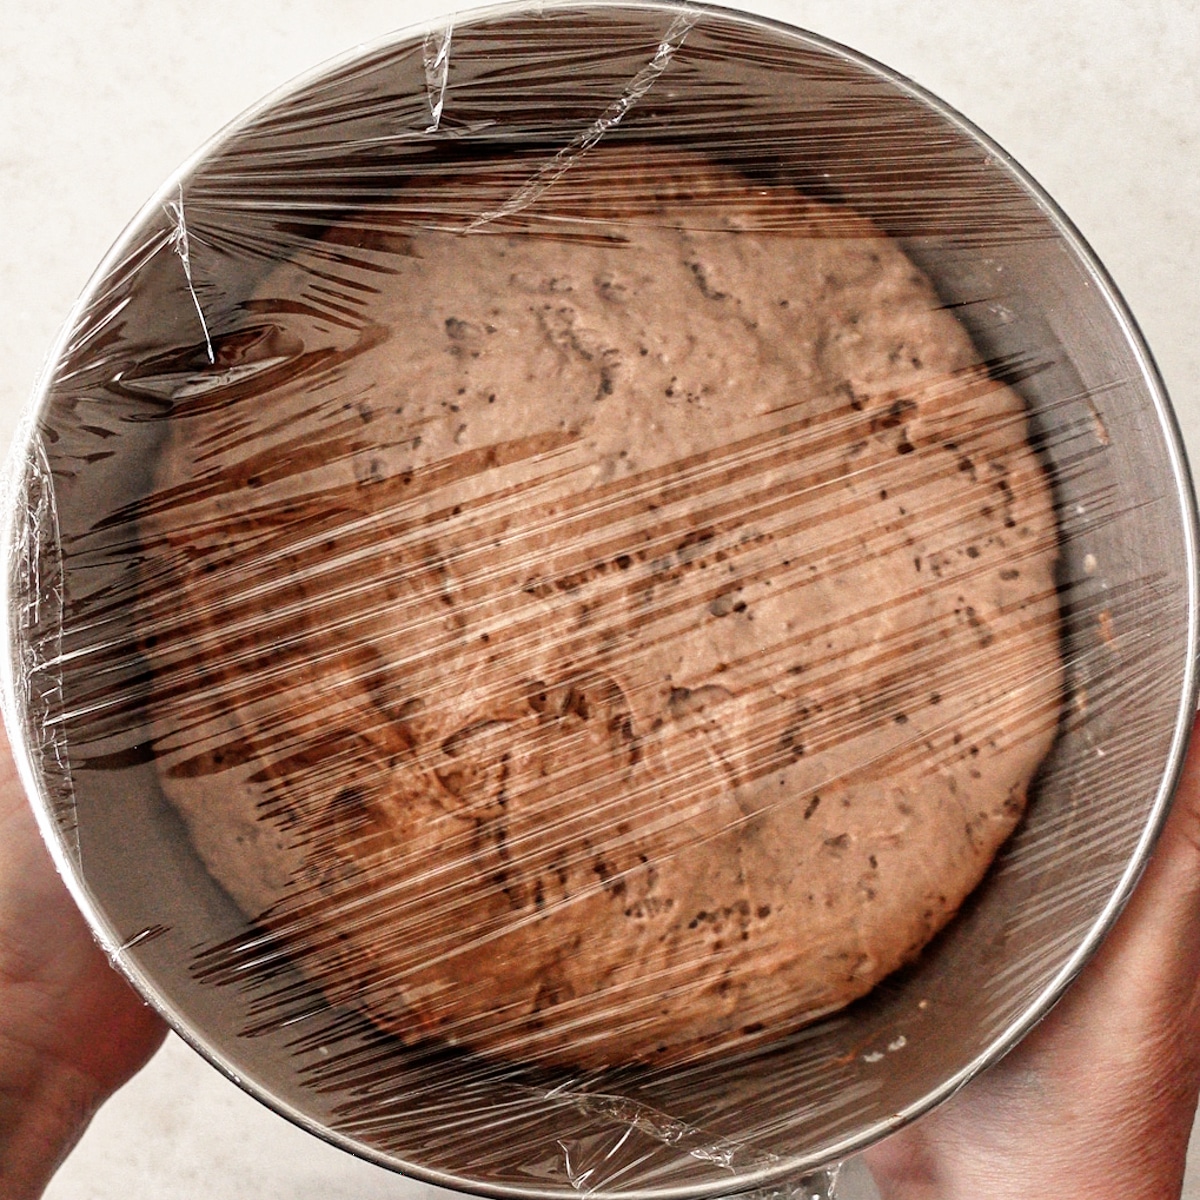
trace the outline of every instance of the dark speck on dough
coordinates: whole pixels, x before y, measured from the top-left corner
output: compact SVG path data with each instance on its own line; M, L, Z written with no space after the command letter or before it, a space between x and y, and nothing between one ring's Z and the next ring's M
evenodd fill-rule
M691 272L702 295L707 299L717 301L725 299L727 294L712 287L708 279L707 274L702 264L696 261L690 261L687 265Z
M716 597L708 604L708 611L714 616L719 618L727 616L735 607L734 594L726 592Z
M906 416L915 410L918 406L913 401L906 399L897 399L888 408L884 414L873 416L870 424L873 432L883 429L894 428L902 424Z

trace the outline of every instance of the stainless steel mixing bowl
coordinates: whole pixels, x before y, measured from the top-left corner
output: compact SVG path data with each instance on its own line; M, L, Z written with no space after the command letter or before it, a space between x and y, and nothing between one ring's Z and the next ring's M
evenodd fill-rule
M61 869L112 958L186 1039L252 1093L313 1132L370 1159L445 1186L525 1197L715 1195L791 1178L862 1147L933 1105L1010 1048L1049 1009L1109 928L1146 860L1175 781L1196 699L1195 511L1175 423L1149 355L1110 280L1060 212L1001 150L930 95L855 53L790 28L723 10L647 3L497 9L356 53L270 99L208 145L140 214L95 275L56 350L23 435L8 511L6 702L28 786ZM919 959L858 1004L771 1048L706 1066L551 1077L517 1066L464 1067L461 1057L403 1051L366 1026L319 1014L291 1024L263 1019L264 978L218 987L197 969L197 951L244 933L245 920L203 869L158 787L139 708L146 686L131 658L125 605L139 553L124 519L148 489L159 426L147 416L162 398L126 385L232 327L261 274L347 207L386 206L390 189L450 153L519 148L552 165L560 150L584 151L599 138L686 145L865 212L905 245L970 330L984 356L1028 401L1034 438L1053 477L1061 535L1060 586L1068 683L1058 742L1042 770L1027 818L956 921Z

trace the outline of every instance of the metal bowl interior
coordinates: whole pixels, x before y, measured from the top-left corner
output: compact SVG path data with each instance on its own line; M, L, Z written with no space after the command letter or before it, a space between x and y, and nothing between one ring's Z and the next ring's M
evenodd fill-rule
M798 31L721 10L649 4L497 10L373 49L316 74L247 116L202 153L137 219L91 283L48 371L27 436L10 519L8 703L25 737L25 770L62 869L111 955L188 1040L263 1101L346 1149L438 1184L497 1195L710 1196L802 1173L857 1149L925 1110L1010 1048L1060 994L1113 920L1148 855L1177 772L1195 699L1195 514L1178 435L1152 363L1111 284L1061 215L1001 152L952 112L877 65ZM1033 435L1053 478L1061 537L1060 583L1068 686L1058 741L1042 770L1029 814L963 912L919 960L852 1007L771 1048L706 1066L561 1078L520 1067L463 1065L462 1055L403 1052L364 1026L332 1033L261 1022L261 982L216 987L195 970L196 950L242 933L246 921L204 870L146 761L133 668L116 666L108 648L129 638L118 596L137 558L121 519L147 490L159 429L121 379L202 337L235 324L240 306L270 262L342 209L386 203L390 188L442 156L508 147L551 156L598 136L696 146L747 171L853 205L902 241L993 363L1002 364L1030 407ZM131 700L105 708L97 680Z

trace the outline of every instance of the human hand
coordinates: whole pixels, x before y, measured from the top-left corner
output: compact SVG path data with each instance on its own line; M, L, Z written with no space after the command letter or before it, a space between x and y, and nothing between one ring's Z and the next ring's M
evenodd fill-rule
M941 1106L868 1152L867 1160L884 1200L1006 1200L1023 1196L1046 1196L1061 1200L1166 1200L1180 1195L1188 1140L1200 1087L1200 725L1198 721L1170 816L1143 878L1109 937L1056 1008L1012 1053Z
M58 875L43 844L19 780L6 737L0 727L0 1195L7 1200L36 1200L101 1103L146 1063L164 1038L165 1025L109 964Z

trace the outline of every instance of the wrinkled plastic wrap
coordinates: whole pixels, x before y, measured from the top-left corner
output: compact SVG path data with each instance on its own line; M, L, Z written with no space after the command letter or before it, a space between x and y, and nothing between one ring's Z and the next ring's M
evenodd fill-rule
M1193 517L1186 475L1162 389L1118 299L1069 228L996 149L899 79L804 34L706 9L614 6L475 15L337 64L249 115L164 190L105 262L68 328L28 429L9 532L9 701L61 864L113 957L193 1043L280 1111L360 1154L446 1184L509 1194L705 1194L776 1184L803 1195L834 1178L808 1174L921 1112L1011 1045L1068 983L1129 892L1163 813L1193 705Z

